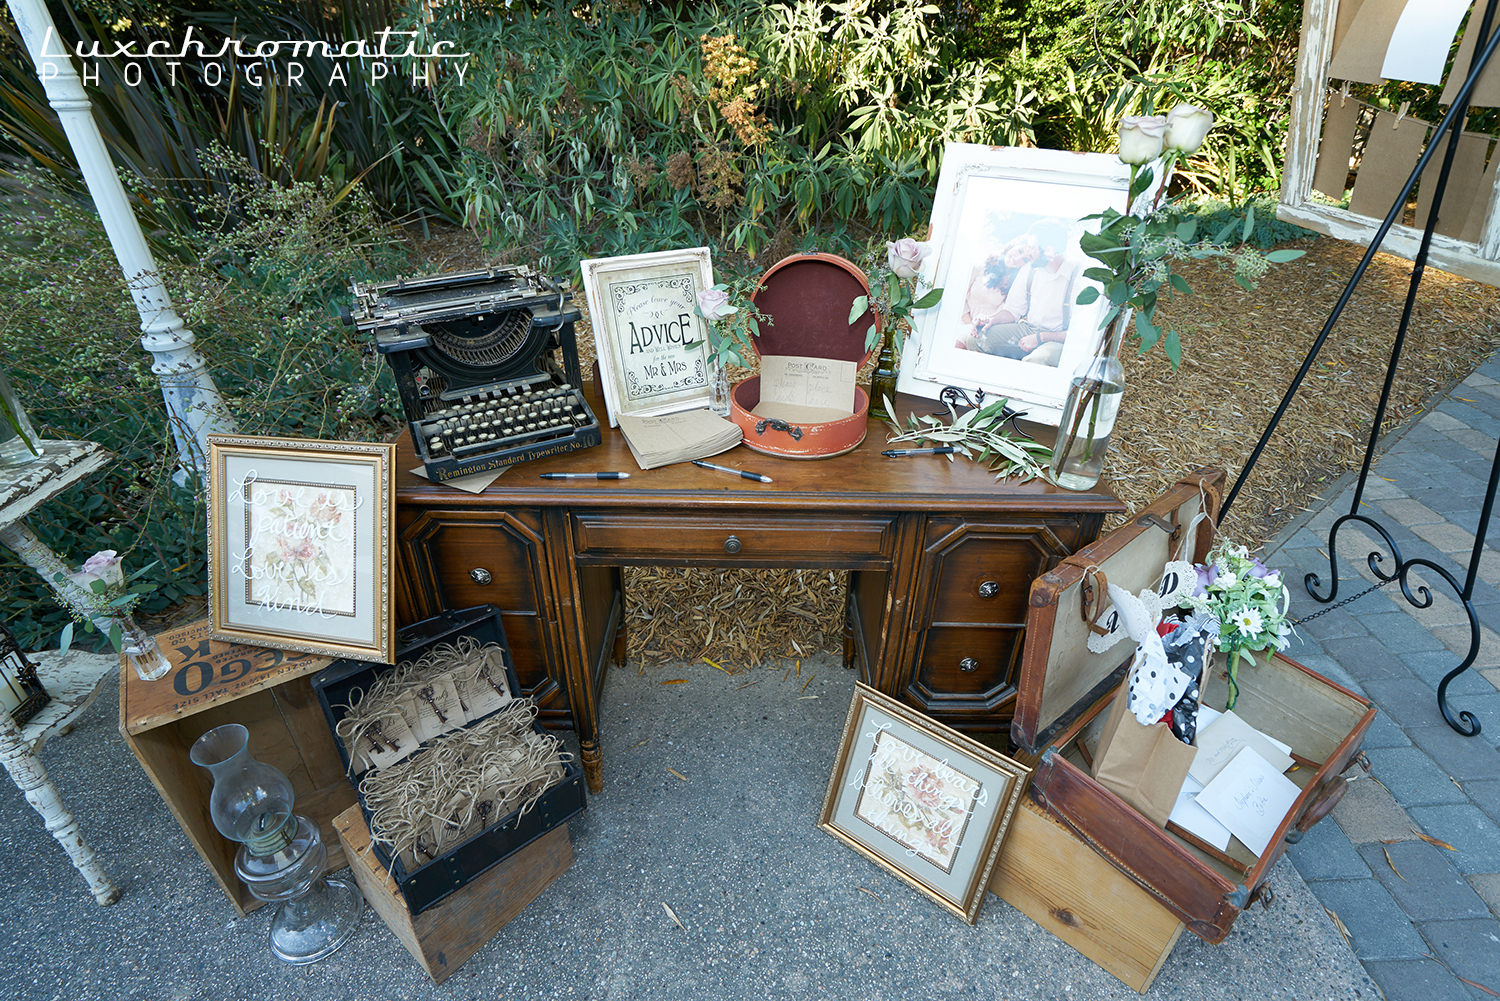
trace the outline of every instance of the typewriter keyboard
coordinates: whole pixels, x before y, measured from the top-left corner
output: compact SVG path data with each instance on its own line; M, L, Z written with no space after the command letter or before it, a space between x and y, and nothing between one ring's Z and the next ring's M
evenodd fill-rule
M500 390L481 392L455 400L442 401L446 406L428 411L419 427L429 456L461 458L501 447L524 444L573 433L575 429L589 426L593 420L577 390L567 383L531 390Z

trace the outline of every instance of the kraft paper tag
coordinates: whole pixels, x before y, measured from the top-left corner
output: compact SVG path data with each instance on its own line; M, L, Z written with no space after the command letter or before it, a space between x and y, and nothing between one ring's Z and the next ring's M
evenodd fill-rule
M1363 83L1384 83L1380 74L1397 24L1406 5L1406 0L1363 0L1349 22L1333 53L1328 72L1329 78Z
M1350 169L1350 160L1362 102L1352 97L1346 97L1331 92L1319 147L1313 183L1313 188L1332 199L1341 201L1346 190Z
M1480 192L1480 182L1484 176L1490 136L1466 132L1461 135L1457 152L1444 194L1435 231L1444 235L1460 238L1465 228L1475 196ZM1426 227L1436 185L1434 176L1434 183L1419 186L1415 227Z
M467 838L472 819L472 805L466 795L459 793L451 797L439 810L437 814L432 820L432 842L441 854L446 852Z
M1402 188L1421 154L1429 123L1409 116L1401 118L1390 112L1382 111L1377 116L1369 136L1351 197L1349 211L1377 219L1384 217Z
M1476 31L1466 30L1462 38L1444 89L1439 100L1440 105L1447 106L1451 105L1467 77L1475 54ZM1500 107L1500 60L1492 58L1491 62L1486 66L1470 95L1470 107Z
M412 732L401 712L393 710L378 719L379 727L378 735L371 729L365 731L358 743L364 759L363 766L357 758L354 764L356 773L364 771L367 767L385 768L405 758L416 750L419 740Z
M418 686L411 694L418 719L416 730L418 737L423 741L447 732L461 728L466 721L459 704L458 694L448 676L440 676Z
M481 673L479 677L472 678L460 676L455 679L458 691L468 707L467 712L470 720L483 718L514 700L514 696L509 690L508 680L503 672L491 668L488 673Z

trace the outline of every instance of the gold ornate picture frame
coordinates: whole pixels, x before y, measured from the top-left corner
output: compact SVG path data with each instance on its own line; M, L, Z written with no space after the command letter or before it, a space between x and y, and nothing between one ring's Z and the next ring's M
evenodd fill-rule
M975 922L1008 826L1029 778L1030 770L1009 758L861 683L856 686L818 826L971 924Z
M210 496L208 511L208 559L212 632L215 639L324 655L389 663L395 656L394 606L391 590L394 519L394 445L229 436L209 436Z

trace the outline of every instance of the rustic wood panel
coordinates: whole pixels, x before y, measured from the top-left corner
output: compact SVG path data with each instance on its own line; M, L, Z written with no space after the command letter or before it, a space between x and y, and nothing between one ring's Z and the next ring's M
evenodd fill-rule
M1185 928L1182 922L1090 848L1025 800L1015 812L989 889L1083 955L1137 991L1145 994Z
M358 885L370 905L437 985L443 982L556 879L571 866L573 858L567 824L561 825L421 914L412 915L393 880L370 849L368 829L357 806L340 813L333 824Z

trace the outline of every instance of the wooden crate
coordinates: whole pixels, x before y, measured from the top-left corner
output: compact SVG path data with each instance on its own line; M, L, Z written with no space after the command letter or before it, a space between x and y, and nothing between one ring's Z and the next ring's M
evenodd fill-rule
M556 879L571 866L573 858L567 824L563 824L490 869L436 905L413 916L396 883L372 852L368 830L358 805L346 810L334 820L334 829L365 899L437 985L443 982Z
M259 907L263 903L250 895L233 871L234 858L239 845L220 836L208 815L212 782L208 771L189 762L189 750L200 735L219 725L238 722L249 728L251 755L288 775L296 794L295 811L320 824L329 849L329 871L342 868L346 859L330 825L334 818L355 802L355 791L343 772L341 761L308 676L328 665L330 658L211 640L208 619L156 637L174 668L155 682L144 682L122 663L120 694L120 731L162 798L240 915Z
M1139 993L1146 993L1186 926L1178 918L1086 844L1026 799L1016 809L989 887L998 896Z

